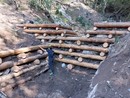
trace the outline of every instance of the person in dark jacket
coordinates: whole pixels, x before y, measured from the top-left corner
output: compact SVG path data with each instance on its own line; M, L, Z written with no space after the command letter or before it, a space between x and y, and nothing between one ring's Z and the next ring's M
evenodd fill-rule
M51 47L49 48L46 49L46 50L48 54L48 60L49 68L51 72L51 75L54 74L54 63L53 65L54 61L54 52Z

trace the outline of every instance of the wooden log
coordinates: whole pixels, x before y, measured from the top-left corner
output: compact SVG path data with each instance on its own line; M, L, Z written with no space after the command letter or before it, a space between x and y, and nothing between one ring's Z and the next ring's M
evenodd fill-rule
M111 34L109 34L108 37L110 39L114 36Z
M91 30L88 30L84 33L89 34L106 34L119 35L130 33L127 31L123 31L111 30L99 30L95 31Z
M50 68L46 67L45 68L41 70L41 71L36 73L35 75L27 77L26 79L22 79L15 81L13 79L9 80L9 84L8 86L2 88L1 91L6 91L15 87L15 86L19 86L24 83L31 80L36 77L45 72ZM11 80L12 82L11 84L10 82Z
M79 46L71 44L65 44L53 43L49 43L49 45L53 46L51 47L56 47L69 48L75 49L88 50L92 51L103 52L107 53L108 52L108 48L106 48L94 46L81 45Z
M111 39L105 38L94 38L80 37L63 37L59 36L55 37L49 36L46 37L40 36L36 38L39 39L50 40L48 39L57 40L62 40L75 41L79 40L80 41L89 42L102 43L106 43L104 42L110 43L114 43L115 42L115 38Z
M74 67L74 65L70 64L68 64L67 67L67 69L72 70Z
M100 56L103 57L105 56L105 53L104 52L100 52Z
M104 44L103 42L103 47L106 48L110 45L109 44L105 42Z
M19 55L18 53L17 58L21 59L22 58L23 59L27 57L27 54L23 53L20 54Z
M5 62L1 64L0 65L0 71L2 71L8 68L12 68L10 67L14 66L14 62L12 61L9 61Z
M4 75L0 77L0 83L7 81L9 79L13 79L11 78L17 77L27 72L34 70L34 69L42 67L42 66L47 64L48 63L43 63L45 64L31 66L31 67L24 69L16 73L11 73L7 75Z
M95 27L108 28L126 28L130 27L130 22L95 22L94 25Z
M42 30L41 26L40 28L39 26L39 30Z
M43 51L42 50L38 50L37 53L42 54L43 54Z
M80 56L78 59L79 62L82 62L83 60L82 56L81 58Z
M85 62L78 62L77 60L73 60L62 58L63 59L57 58L54 59L57 61L67 63L76 65L90 68L95 69L96 69L100 66L99 65Z
M39 27L44 28L58 28L72 30L72 28L71 27L67 27L55 24L19 24L16 26L20 27L24 27L33 28L41 28Z
M71 53L67 51L58 50L54 49L54 51L53 49L54 53L59 54L68 55L78 57L87 58L97 60L103 60L107 57L102 57L98 55L93 55L80 53L72 52Z
M51 47L48 45L37 45L35 46L25 47L17 49L13 49L15 50L11 49L6 51L0 51L0 58L6 57L12 55L16 55L22 53L33 51L40 49L40 47L45 48Z
M81 41L79 40L76 41L77 45L81 45Z
M25 29L24 32L29 33L33 33L42 34L46 33L47 34L51 34L55 35L65 33L65 34L69 34L76 35L76 33L70 30L37 30L29 29Z
M5 62L0 65L0 71L4 70L8 68L10 68L14 66L19 66L19 65L31 62L37 59L39 59L47 57L47 54L41 54L43 55L37 54L39 55L32 56L25 59L22 59L17 62L9 61Z

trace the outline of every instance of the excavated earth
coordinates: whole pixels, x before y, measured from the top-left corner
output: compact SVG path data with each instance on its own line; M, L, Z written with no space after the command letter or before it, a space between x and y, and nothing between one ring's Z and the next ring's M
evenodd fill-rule
M130 34L127 35L121 39L118 43L113 46L110 52L108 57L107 58L100 66L93 79L91 86L91 91L89 93L88 98L130 98Z

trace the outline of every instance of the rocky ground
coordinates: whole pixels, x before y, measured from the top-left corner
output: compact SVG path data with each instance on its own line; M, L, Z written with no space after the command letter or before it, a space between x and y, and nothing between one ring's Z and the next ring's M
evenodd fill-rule
M110 52L109 56L107 58L100 66L93 79L91 86L92 90L89 93L88 98L129 98L130 96L130 64L129 66L130 62L130 36L129 34L124 37L118 43L114 45Z

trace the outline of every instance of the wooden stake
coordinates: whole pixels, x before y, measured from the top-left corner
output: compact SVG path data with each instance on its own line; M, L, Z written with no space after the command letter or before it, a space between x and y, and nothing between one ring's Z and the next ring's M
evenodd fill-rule
M79 62L82 62L83 60L82 56L81 58L80 56L78 59Z
M74 67L74 65L70 64L68 64L67 67L67 69L72 70Z
M74 60L67 59L63 58L64 59L56 58L54 59L57 61L67 63L76 65L90 68L96 69L100 66L99 65L85 62L81 62Z
M103 43L103 47L106 48L110 45L107 43Z

